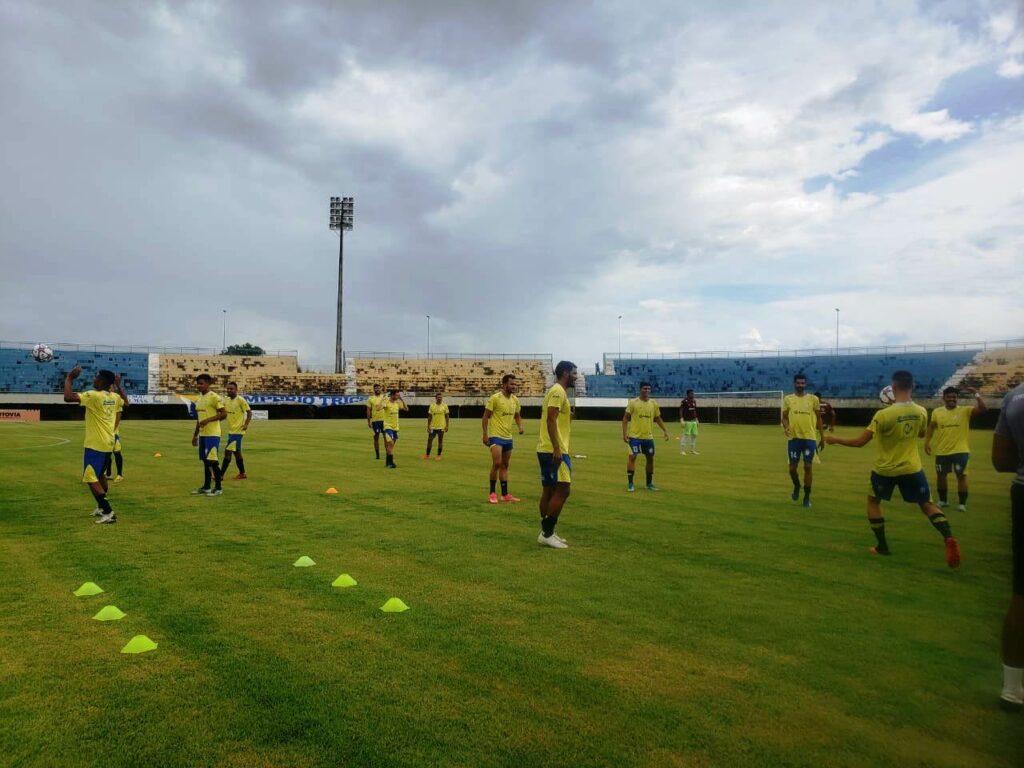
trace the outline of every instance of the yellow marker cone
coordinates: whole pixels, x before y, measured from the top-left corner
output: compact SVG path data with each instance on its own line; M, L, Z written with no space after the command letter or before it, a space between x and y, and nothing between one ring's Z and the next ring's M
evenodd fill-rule
M136 635L119 651L123 654L139 654L157 649L158 644L154 642L145 635Z
M306 556L302 556L292 564L295 567L310 567L316 564L310 557Z
M92 582L85 582L77 589L73 593L76 597L91 596L103 593L105 591L96 584Z
M119 620L127 615L115 606L109 605L101 609L97 614L93 616L93 620L104 621L110 621Z
M326 490L325 494L338 494L338 490L334 487L330 487Z
M353 587L357 585L357 581L348 574L342 574L332 583L332 587L345 588Z
M381 606L380 611L390 613L401 612L409 610L409 606L405 604L402 600L396 597L392 597Z
M154 455L155 458L161 458L162 456L162 454L160 452L156 452Z

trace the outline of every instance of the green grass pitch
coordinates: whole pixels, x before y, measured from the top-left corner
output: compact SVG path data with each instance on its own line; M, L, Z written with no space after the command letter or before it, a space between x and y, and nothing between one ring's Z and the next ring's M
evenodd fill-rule
M974 432L970 512L949 514L965 558L958 573L946 569L940 538L916 509L897 502L886 507L892 559L872 558L863 502L874 449L828 448L816 473L813 510L791 503L781 428L704 425L699 457L679 457L676 442L658 444L657 493L625 493L625 453L617 423L582 422L573 427L574 489L558 529L572 548L561 552L538 546L536 421L517 442L510 484L521 505L486 504L488 459L477 420L453 421L443 462L423 461L424 422L405 419L394 472L374 460L366 425L358 421L256 421L246 443L248 482L226 481L223 498L189 497L202 478L187 422L124 422L126 478L110 495L121 521L115 526L95 526L81 474L81 423L0 424L0 764L7 766L619 766L1020 766L1024 757L1024 719L998 710L1000 623L1009 595L1008 477L995 475L988 462L990 434ZM137 633L160 644L156 652L129 657L118 650ZM90 617L108 603L128 613L120 622L100 623ZM83 599L71 594L83 581L96 581L107 593ZM412 609L387 615L377 609L395 595ZM359 586L345 590L329 586L340 573L352 574ZM313 568L291 567L301 554L317 561Z

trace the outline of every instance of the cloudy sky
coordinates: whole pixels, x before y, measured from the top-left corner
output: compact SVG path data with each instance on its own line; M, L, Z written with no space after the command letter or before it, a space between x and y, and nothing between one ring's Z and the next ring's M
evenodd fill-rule
M783 2L678 3L414 0L179 2L0 0L0 340L219 346L223 308L228 310L228 340L297 349L306 363L329 365L333 358L337 239L326 227L330 195L356 197L356 230L346 237L346 349L423 351L429 313L433 350L548 352L586 364L617 348L620 314L623 351L821 347L834 344L836 307L840 307L842 345L1010 338L1024 335L1024 14L1020 0L849 3Z

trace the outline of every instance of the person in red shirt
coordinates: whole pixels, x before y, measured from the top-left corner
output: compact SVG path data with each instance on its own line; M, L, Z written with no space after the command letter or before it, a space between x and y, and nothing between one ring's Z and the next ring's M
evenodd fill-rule
M820 392L816 392L815 395L819 400L819 412L823 429L819 430L818 437L819 452L823 451L825 446L824 436L825 426L828 432L833 432L836 424L836 417L834 408L831 404L823 400Z
M699 426L697 403L692 389L687 389L685 398L680 402L680 420L683 426L683 434L680 440L680 453L685 456L687 444L691 447L691 455L698 455L697 446L697 441Z

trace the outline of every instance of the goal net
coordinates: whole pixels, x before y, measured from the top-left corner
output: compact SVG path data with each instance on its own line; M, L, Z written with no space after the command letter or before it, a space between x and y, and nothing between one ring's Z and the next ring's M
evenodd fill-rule
M777 425L781 423L782 404L784 393L780 391L698 392L694 394L698 408L698 418L702 423L719 424L740 424Z

